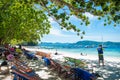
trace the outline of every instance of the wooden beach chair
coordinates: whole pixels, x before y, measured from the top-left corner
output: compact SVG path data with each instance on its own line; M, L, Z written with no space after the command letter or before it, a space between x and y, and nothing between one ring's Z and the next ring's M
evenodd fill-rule
M12 72L11 72L14 76L13 80L42 80L40 78L34 71L30 72L23 72L18 69L14 66L10 69L12 69Z
M18 59L14 59L14 61L12 63L13 66L11 67L12 71L13 75L14 73L15 79L17 74L17 77L22 78L22 80L25 80L23 79L28 80L40 80L38 75L36 74L32 68L31 68L26 64L22 61ZM19 80L18 78L17 80Z
M27 51L24 51L24 55L25 55L27 59L33 60L37 60L39 59L35 56L36 55L32 53Z
M79 59L75 59L70 57L64 57L66 62L70 61L71 62L75 63L75 67L77 68L81 68L88 71L93 73L94 71L93 70L93 66L91 64L91 67L88 67L88 65L86 61L83 61Z
M57 66L58 67L56 62L54 60L50 59L50 68L54 69L52 70L57 70Z
M51 54L50 53L40 52L42 51L38 51L37 50L36 55L43 57L51 58Z
M56 61L52 59L50 59L51 64L50 67L50 69L51 67L53 71L57 71L57 72L59 76L63 76L65 78L67 75L68 70L70 70L70 66L64 65L63 64Z
M24 72L28 72L32 71L32 67L31 69L25 62L18 59L14 59L12 62L12 65L16 66L16 68Z

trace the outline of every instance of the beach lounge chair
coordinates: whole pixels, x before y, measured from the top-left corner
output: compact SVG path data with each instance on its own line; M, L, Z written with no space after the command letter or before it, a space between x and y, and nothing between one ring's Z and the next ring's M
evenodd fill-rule
M36 55L43 57L51 58L51 54L49 53L47 53L39 51L35 53L37 54Z
M56 62L54 60L50 59L50 68L54 69L52 70L57 70L57 66L58 67Z
M48 67L49 65L50 67L51 62L50 64L50 59L46 58L47 57L42 57L42 58L44 61L44 65Z
M95 80L96 79L95 75L90 73L87 71L80 68L71 68L70 72L73 76L73 79L76 80Z
M36 55L32 53L27 51L28 52L24 52L24 54L28 60L29 59L37 60L39 59L35 56Z
M16 68L18 68L20 70L24 72L29 72L33 70L30 68L29 67L25 62L18 60L20 59L15 59L12 61L12 65L16 66Z
M66 72L67 72L67 68L71 68L67 66L65 66L62 64L61 64L58 62L52 59L50 59L51 64L50 67L53 71L57 71L58 75L61 76L65 76Z
M12 68L12 72L10 73L14 74L14 76L13 80L40 80L40 78L34 71L30 72L23 72L16 68L16 66L12 66L11 70Z
M56 62L52 59L50 59L50 64L51 62L50 68L53 68L51 69L58 72L59 75L61 72L61 68L62 68L59 63Z
M87 64L79 59L77 59L69 57L64 57L66 63L67 62L71 62L75 64L75 67L79 67L84 68L86 65Z

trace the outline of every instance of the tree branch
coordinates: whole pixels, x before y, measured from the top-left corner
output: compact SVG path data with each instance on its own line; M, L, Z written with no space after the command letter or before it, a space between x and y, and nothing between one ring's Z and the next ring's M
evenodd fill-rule
M69 7L70 9L75 11L76 12L85 12L85 9L77 8L68 3L63 0L51 0L52 2L56 2L60 4L60 5L64 5L63 4Z

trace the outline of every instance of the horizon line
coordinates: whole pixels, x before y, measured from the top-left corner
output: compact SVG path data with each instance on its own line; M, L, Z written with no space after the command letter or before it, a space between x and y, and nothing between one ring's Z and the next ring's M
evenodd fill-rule
M45 41L41 41L37 43L47 42L45 43L76 43L80 41L70 42L53 42ZM113 42L117 43L117 41L101 41L89 40L81 40L84 41L89 41L100 42L104 42L102 43L107 42ZM118 41L118 43L119 43L119 42Z

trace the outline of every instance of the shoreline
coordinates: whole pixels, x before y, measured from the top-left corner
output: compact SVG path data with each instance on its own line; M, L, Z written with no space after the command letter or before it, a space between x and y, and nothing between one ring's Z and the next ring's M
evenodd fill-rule
M74 58L78 59L89 60L96 61L97 60L98 62L98 55L96 54L97 55L87 53L87 55L75 54L71 52L61 51L57 51L57 53L63 56L71 57ZM47 53L51 53L51 55L54 55L56 51L57 50L45 49L37 48L27 47L23 47L26 49L33 52L40 51ZM120 58L114 57L112 55L112 57L104 55L104 58L105 62L111 62L120 63Z
M58 51L57 50L58 54L59 55L55 55L55 53L56 51L54 50L38 49L36 48L37 49L33 48L28 48L26 47L24 48L30 51L36 52L37 51L41 51L47 53L51 53L53 59L59 60L63 61L63 56L70 57L78 59L82 59L83 61L87 62L87 64L88 68L94 70L92 71L100 74L98 75L102 76L97 79L98 80L120 80L120 71L119 73L120 67L120 63L119 59L114 59L107 57L107 59L105 55L105 66L99 66L98 62L98 58L97 55L95 56L96 55L92 56L94 55L81 56L80 54L76 54L75 56L75 54L71 54L63 51L63 52ZM39 75L41 75L40 73Z

